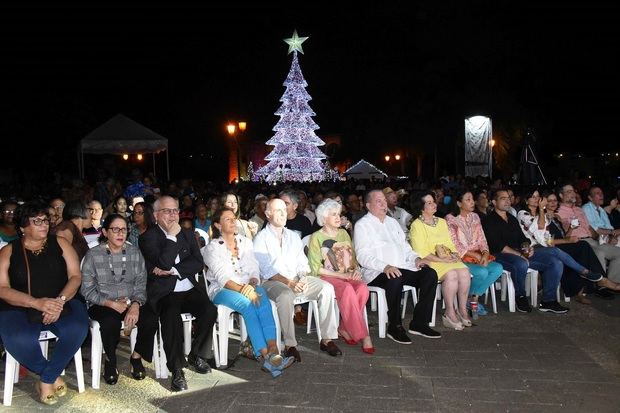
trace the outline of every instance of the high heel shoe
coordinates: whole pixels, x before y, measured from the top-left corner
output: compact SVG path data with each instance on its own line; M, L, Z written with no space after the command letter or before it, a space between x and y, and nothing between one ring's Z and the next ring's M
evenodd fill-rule
M442 315L442 318L443 326L447 328L451 328L456 330L459 331L464 329L463 325L460 321L458 322L453 322L450 318L445 315Z
M35 388L40 402L47 405L53 405L57 403L58 399L56 395L54 394L50 394L43 396L41 390L40 383L35 383Z
M459 313L458 312L458 316L461 322L464 327L471 327L472 325L472 321L464 317Z
M372 347L362 347L362 351L365 353L372 355L375 353L375 349L374 346Z
M67 388L66 383L62 382L58 385L55 388L55 396L60 397L61 397L65 396L67 392Z
M116 366L112 365L107 359L104 363L104 379L106 383L110 385L114 385L117 383L119 374L117 368L116 370Z
M345 338L344 335L339 332L338 333L338 338L343 340L346 344L351 345L357 345L358 343L359 342L355 340L348 338L350 339Z
M142 363L142 359L140 358L130 358L131 370L131 374L134 379L137 380L141 380L145 378L146 376L146 372L144 367Z

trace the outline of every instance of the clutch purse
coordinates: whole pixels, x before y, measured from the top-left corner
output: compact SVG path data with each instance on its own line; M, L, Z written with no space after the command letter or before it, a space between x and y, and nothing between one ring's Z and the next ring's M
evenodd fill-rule
M473 257L468 256L464 256L462 259L463 262L466 263L479 264L480 262L479 260ZM488 260L490 262L495 261L495 256L490 254L489 253Z
M448 258L451 254L451 250L444 245L442 244L437 244L435 248L436 254L439 258Z

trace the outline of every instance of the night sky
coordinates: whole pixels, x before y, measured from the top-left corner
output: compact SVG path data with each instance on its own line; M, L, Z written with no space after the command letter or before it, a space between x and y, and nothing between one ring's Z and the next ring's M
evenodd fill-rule
M23 157L11 154L33 151L33 139L43 139L35 151L61 170L75 172L75 150L78 140L119 112L168 138L173 174L226 174L218 160L187 163L188 154L206 153L220 159L225 136L224 125L229 119L247 120L249 138L265 142L271 135L291 58L282 39L290 37L294 29L308 38L299 61L308 85L319 134L342 134L345 145L340 158L379 160L383 153L405 147L430 154L436 145L446 154L445 168L453 164L455 142L463 143L463 118L481 113L491 117L496 131L510 138L528 126L534 131L543 160L563 146L575 152L618 151L619 33L618 6L593 6L591 1L557 7L538 2L475 1L407 3L409 10L393 5L385 6L322 8L293 6L267 7L179 6L179 2L149 8L96 6L81 7L3 6L0 12L1 81L0 96L0 134L3 144L3 167L24 167Z

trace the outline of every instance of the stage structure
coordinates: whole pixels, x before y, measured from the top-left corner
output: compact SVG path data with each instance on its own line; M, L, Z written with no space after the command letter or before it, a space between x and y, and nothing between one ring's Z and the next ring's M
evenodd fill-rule
M492 177L492 147L491 143L492 137L492 123L490 117L480 116L475 116L465 119L465 176L487 176Z

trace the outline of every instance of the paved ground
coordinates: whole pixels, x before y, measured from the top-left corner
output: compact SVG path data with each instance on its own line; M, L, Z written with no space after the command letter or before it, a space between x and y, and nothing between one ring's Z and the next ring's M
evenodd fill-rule
M443 412L620 412L620 295L612 301L604 301L594 297L594 306L588 307L571 301L569 315L534 314L508 314L506 306L500 304L500 313L481 318L478 325L459 333L440 328L444 336L440 341L416 338L410 346L399 345L388 339L374 339L378 351L373 357L362 353L360 348L341 344L345 356L333 358L319 351L315 337L298 330L303 362L288 369L282 377L274 379L259 370L255 362L241 358L233 368L204 376L187 372L190 391L174 394L168 391L168 381L153 379L153 370L148 370L150 377L140 383L131 379L128 372L128 348L124 341L119 351L121 376L117 386L108 386L102 380L101 391L90 388L90 363L85 359L87 392L80 394L76 392L74 372L69 369L67 376L71 389L65 399L54 408L45 408L34 400L33 377L29 377L16 384L12 406L1 411L59 410L66 412L245 412L317 411L322 412L434 411ZM376 314L369 313L372 337L377 337ZM238 351L238 342L231 341L231 353Z

